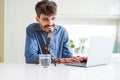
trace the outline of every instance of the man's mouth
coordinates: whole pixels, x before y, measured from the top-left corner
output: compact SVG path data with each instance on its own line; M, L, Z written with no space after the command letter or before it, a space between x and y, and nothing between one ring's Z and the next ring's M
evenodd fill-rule
M44 28L47 32L53 32L54 29L52 28L55 28L55 24L51 25L45 25Z
M51 25L46 25L43 27L47 28L51 27L55 27L55 24Z

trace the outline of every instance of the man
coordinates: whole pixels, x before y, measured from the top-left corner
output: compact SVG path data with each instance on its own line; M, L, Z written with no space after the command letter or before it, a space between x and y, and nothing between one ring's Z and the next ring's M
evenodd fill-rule
M59 25L56 25L55 22L56 14L57 10L57 6L55 2L46 0L45 0L38 2L35 7L36 13L37 14L36 19L37 23L33 23L28 26L26 30L26 40L25 53L26 63L34 63L38 64L39 62L39 54L47 54L45 47L46 47L47 42L46 42L48 38L47 37L50 32L51 38L49 45L48 44L49 49L49 53L53 56L54 56L55 60L57 63L74 62L79 62L85 58L75 57L74 58L71 52L70 42L68 34L66 30L66 29Z

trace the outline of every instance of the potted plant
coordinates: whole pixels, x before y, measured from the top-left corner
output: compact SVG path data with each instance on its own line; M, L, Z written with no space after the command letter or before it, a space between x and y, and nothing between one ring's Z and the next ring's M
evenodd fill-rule
M70 44L72 51L73 54L74 52L75 45L73 40L70 40Z
M84 37L83 38L79 38L80 44L79 46L80 48L81 53L83 53L85 48L85 44L88 39Z

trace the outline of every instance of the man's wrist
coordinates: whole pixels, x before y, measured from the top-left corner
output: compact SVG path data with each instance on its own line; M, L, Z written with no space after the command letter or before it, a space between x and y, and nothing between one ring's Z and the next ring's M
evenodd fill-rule
M61 63L65 63L65 58L61 58L60 61Z
M64 59L64 63L66 63L67 62L65 57Z
M60 59L58 58L54 60L57 61L55 62L59 64L60 63Z
M59 58L55 59L56 63L59 63L57 64L62 63L66 63L66 58Z

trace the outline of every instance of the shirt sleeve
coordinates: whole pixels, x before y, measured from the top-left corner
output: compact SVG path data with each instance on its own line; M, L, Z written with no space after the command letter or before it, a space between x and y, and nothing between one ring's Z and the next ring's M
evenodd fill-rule
M33 31L35 30L33 30L29 27L27 27L26 30L26 38L25 51L25 57L26 63L34 63L38 64L39 62L39 55L37 54L38 50L38 45L36 39L35 41L35 36Z
M70 41L68 33L66 29L65 29L64 33L63 42L63 58L68 58L73 57L73 54L71 52Z

